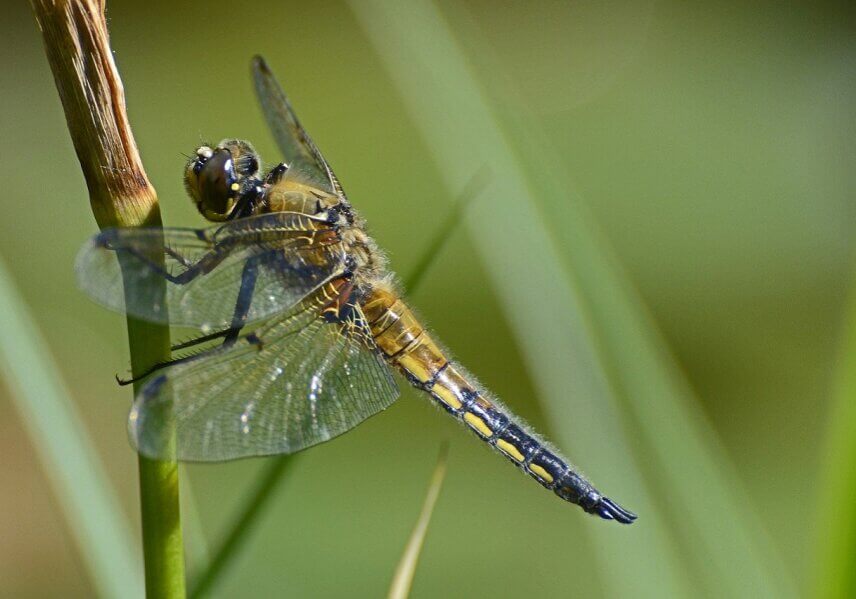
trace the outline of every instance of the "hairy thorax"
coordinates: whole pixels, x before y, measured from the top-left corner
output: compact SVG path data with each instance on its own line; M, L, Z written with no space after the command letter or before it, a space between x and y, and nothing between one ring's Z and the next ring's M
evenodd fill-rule
M264 205L259 206L260 212L272 212L293 211L314 216L327 221L327 225L335 230L341 240L344 252L350 257L353 264L354 283L357 288L367 290L379 285L387 276L387 262L385 256L371 237L364 229L364 221L345 200L338 196L324 192L312 186L296 183L285 189L273 188L266 195Z

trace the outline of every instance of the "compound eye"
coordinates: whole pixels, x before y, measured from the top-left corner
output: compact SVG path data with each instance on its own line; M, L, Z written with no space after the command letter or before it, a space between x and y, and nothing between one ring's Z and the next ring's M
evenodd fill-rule
M196 203L199 210L206 218L213 220L225 220L234 206L239 186L235 172L232 154L229 150L220 148L215 150L204 146L199 149L190 169L192 175L188 173L186 180L191 195Z

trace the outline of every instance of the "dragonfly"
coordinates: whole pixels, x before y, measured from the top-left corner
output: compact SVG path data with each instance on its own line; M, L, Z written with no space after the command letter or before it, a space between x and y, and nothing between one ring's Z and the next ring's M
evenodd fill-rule
M129 437L136 450L149 458L209 462L297 452L339 436L392 404L399 395L395 372L527 475L562 499L604 519L630 524L637 516L602 494L553 447L537 435L444 350L432 333L421 324L398 289L383 252L366 231L365 222L352 207L332 169L297 118L287 98L263 58L255 57L250 68L263 113L285 160L263 173L259 156L249 142L234 138L199 147L185 165L184 186L202 216L215 224L202 228L108 228L85 243L76 260L79 287L104 306L148 321L197 329L199 335L172 348L178 355L154 366L143 377L128 418Z

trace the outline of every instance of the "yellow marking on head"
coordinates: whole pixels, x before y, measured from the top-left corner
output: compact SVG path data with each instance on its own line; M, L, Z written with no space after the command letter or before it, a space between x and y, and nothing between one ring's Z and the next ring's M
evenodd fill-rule
M507 455L519 462L523 462L524 458L523 454L512 444L504 440L501 439L496 441L496 446Z
M547 483L549 484L553 482L553 477L542 467L536 464L530 464L529 467L530 472L531 472Z
M241 188L240 187L238 183L234 183L230 185L232 191L237 191Z
M434 384L431 389L431 392L435 394L441 401L453 409L458 410L462 405L462 403L452 391L446 387L439 384Z
M492 435L492 431L482 419L477 416L469 412L464 415L464 419L467 423L484 437L488 437Z

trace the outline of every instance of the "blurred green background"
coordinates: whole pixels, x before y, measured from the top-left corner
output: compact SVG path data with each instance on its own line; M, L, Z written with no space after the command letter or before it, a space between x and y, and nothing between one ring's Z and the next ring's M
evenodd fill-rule
M843 425L832 409L843 375L839 368L853 252L856 110L854 15L849 3L519 2L467 2L436 5L461 48L457 56L477 79L527 173L538 173L539 151L549 153L550 188L575 192L538 195L559 255L570 250L577 213L587 214L596 238L639 309L660 331L685 382L703 442L744 513L736 522L759 548L758 573L773 595L812 594L822 565L824 478L856 463L830 450L829 424ZM686 530L687 506L671 497L693 497L694 486L678 490L640 439L658 438L657 426L610 407L623 438L600 438L582 448L566 446L567 429L548 400L538 393L545 385L503 304L504 290L489 274L475 236L498 237L475 223L454 228L411 301L462 362L540 432L557 440L602 490L641 515L631 528L595 521L538 489L409 389L395 406L342 438L304 453L286 478L255 534L218 586L217 596L382 596L417 515L440 441L452 441L448 477L431 525L413 590L414 597L610 596L649 595L662 583L665 594L712 595L697 559L729 553L728 505ZM247 69L251 54L264 54L398 273L409 273L459 193L444 184L443 158L425 137L390 64L396 60L365 24L378 10L340 3L112 2L107 7L113 47L126 90L132 126L167 224L195 226L200 222L182 188L183 152L230 135L251 139L269 163L280 160L253 98ZM124 434L130 392L115 385L113 375L128 370L124 320L90 303L75 287L72 265L77 248L97 229L37 28L27 3L12 3L0 23L0 129L3 181L0 257L37 322L134 531L139 527L136 461ZM41 466L7 385L0 383L0 596L89 596L96 590ZM185 516L189 570L195 573L237 509L262 462L257 460L187 469L197 513ZM648 534L665 541L671 565L618 584L642 560L658 562L661 553L631 539ZM633 463L616 465L594 456L625 444L635 455ZM426 76L426 98L453 93ZM476 152L462 170L476 173L485 163ZM434 34L415 10L409 27ZM473 201L489 211L494 189ZM593 304L587 308L608 320L610 308ZM586 278L570 273L586 298ZM537 265L540 258L521 246L519 252Z

